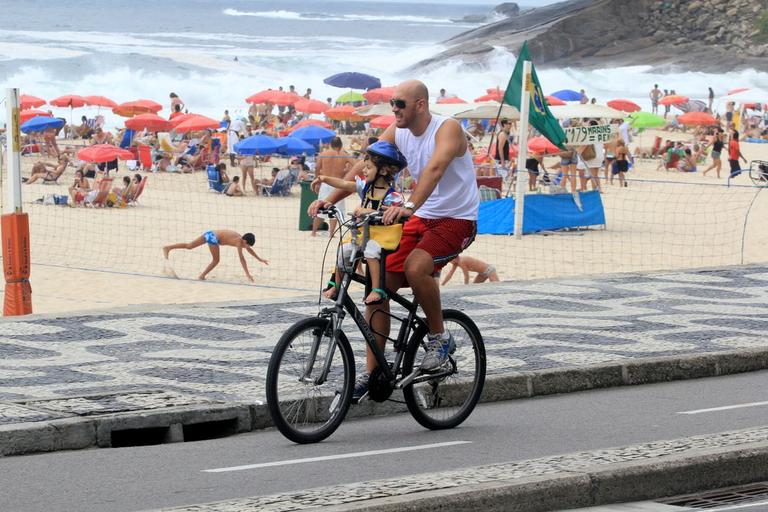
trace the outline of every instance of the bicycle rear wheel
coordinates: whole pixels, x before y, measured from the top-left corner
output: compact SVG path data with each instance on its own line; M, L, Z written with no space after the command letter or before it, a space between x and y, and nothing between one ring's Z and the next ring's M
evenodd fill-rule
M413 383L403 388L404 397L408 408L413 417L424 427L435 430L453 428L459 425L470 415L480 398L484 384L486 369L486 360L484 344L478 328L468 316L456 310L444 310L443 315L446 332L450 332L456 344L456 350L449 356L449 360L439 372L421 375L415 379ZM419 365L424 354L426 330L421 330L415 334L406 350L403 362L403 375L410 375L415 367Z
M266 393L268 409L275 425L284 436L292 441L302 444L319 442L331 435L342 422L350 406L355 372L352 350L344 334L340 332L338 338L332 341L328 319L310 318L298 322L286 331L277 343L270 360L266 381ZM323 370L329 349L333 351L330 368L326 380L318 383L318 378ZM313 350L317 351L312 364Z

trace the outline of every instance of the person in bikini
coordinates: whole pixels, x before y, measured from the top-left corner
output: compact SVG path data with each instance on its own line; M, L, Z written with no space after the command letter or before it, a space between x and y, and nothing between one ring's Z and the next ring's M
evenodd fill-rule
M32 174L28 179L23 180L27 185L34 183L39 180L46 182L56 182L66 169L69 163L69 158L66 156L62 156L59 160L58 164L53 164L46 162L38 162L33 165Z
M203 245L207 244L211 253L212 260L197 279L205 280L206 276L217 266L220 260L220 246L231 246L237 249L239 258L244 271L249 281L255 281L249 272L243 251L246 251L263 264L268 265L268 261L258 256L252 248L255 242L255 236L251 233L247 233L243 236L232 230L209 230L189 243L177 243L163 247L164 258L168 261L171 250L182 249L191 250Z
M326 183L332 187L350 192L357 192L361 199L361 206L354 212L357 217L380 210L386 206L401 206L403 202L402 197L394 188L396 176L407 164L405 158L393 143L383 141L379 141L366 148L366 180L355 177L355 182L347 181L343 179L322 175L318 177L321 183ZM372 232L371 238L364 248L364 252L372 285L371 291L364 301L366 305L380 304L388 297L381 285L380 261L382 248ZM326 298L335 300L341 281L341 273L337 268L345 265L348 261L354 245L350 242L343 245L338 258L335 280L328 283L328 288L323 292Z

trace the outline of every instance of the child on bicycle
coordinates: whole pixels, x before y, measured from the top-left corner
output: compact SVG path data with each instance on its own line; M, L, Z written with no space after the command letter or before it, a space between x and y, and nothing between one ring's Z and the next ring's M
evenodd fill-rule
M393 143L383 141L377 141L366 148L366 180L356 177L355 183L338 178L322 175L317 178L320 182L350 192L357 192L361 199L361 206L354 211L355 215L359 216L378 211L387 206L401 206L403 202L402 195L395 190L396 175L407 166L406 159ZM372 284L372 288L365 300L365 304L380 304L388 297L381 285L380 261L382 246L386 247L397 246L402 230L402 224L388 226L375 226L370 228L370 238L363 250ZM339 254L334 280L329 281L328 287L323 293L326 298L335 300L341 281L341 273L339 268L347 264L353 249L352 241L344 244Z

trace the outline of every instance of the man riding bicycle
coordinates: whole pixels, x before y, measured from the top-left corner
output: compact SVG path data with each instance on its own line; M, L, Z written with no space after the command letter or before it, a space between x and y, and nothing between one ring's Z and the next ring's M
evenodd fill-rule
M395 144L407 159L409 172L417 184L409 200L401 207L389 207L384 214L384 224L392 224L404 217L409 217L404 226L399 249L387 257L385 285L389 290L397 290L408 285L412 288L416 299L423 309L430 332L427 339L427 352L420 367L423 372L432 372L440 369L455 346L451 334L445 332L437 277L441 268L469 246L475 238L479 203L473 162L462 127L455 120L430 114L428 102L428 90L421 81L409 80L398 85L390 103L396 122L387 128L379 139ZM383 349L390 329L390 316L374 314L378 310L389 312L389 300L379 304L366 305L366 318L376 335L378 346ZM377 367L372 353L367 351L367 372L359 375L352 398L359 399L367 394L369 374ZM310 205L309 214L315 216L319 209L332 205L347 196L349 192L336 190L324 200L317 200ZM344 179L353 181L363 162L348 172Z

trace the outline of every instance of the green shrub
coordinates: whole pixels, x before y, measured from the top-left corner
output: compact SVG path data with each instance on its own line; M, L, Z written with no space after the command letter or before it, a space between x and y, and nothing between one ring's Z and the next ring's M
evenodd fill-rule
M759 33L756 38L759 42L768 42L768 10L764 10L755 20L755 26Z

